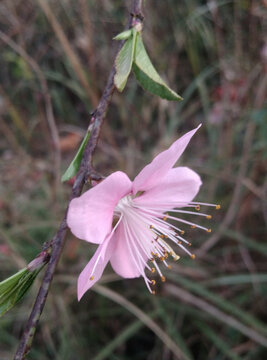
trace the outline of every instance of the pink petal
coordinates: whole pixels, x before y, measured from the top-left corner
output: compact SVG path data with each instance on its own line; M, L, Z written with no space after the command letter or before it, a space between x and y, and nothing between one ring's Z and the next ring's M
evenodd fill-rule
M166 176L167 172L171 169L182 154L187 146L190 140L195 133L199 128L201 124L196 128L187 133L176 141L166 150L162 152L154 158L152 162L145 167L143 169L136 177L133 182L133 193L135 194L139 191L147 191L155 186Z
M118 227L114 235L116 238L116 246L110 260L112 266L115 272L122 277L127 278L135 278L141 276L141 274L136 265L132 255L133 255L137 258L135 252L135 248L131 247L130 249L131 244L129 240L127 241L126 239L123 222Z
M181 207L192 201L198 192L200 187L202 183L200 178L198 174L192 170L186 167L178 167L169 170L167 174L159 184L151 189L147 191L142 195L134 199L134 202L141 206L148 207L156 208L164 210L165 209L177 207Z
M132 184L130 180L126 174L122 172L115 172L109 176L100 183L89 190L79 197L72 200L70 204L67 216L67 223L72 233L79 238L94 243L102 243L106 236L111 230L114 208L120 199L131 192Z
M102 244L98 246L97 250L94 255L90 261L83 270L80 275L78 279L78 300L80 300L87 290L89 290L100 278L111 256L115 246L115 242L112 234L106 238Z

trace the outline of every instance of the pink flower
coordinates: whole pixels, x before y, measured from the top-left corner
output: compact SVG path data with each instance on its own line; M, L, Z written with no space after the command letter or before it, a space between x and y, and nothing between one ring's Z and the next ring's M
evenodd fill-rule
M197 214L211 218L205 214L182 210L182 207L192 207L199 211L200 203L191 202L198 192L201 185L201 180L198 174L186 167L173 167L184 151L191 138L201 125L176 141L165 151L156 156L153 161L144 168L132 182L125 173L119 171L112 174L78 198L71 201L67 217L67 223L73 234L79 238L92 243L100 244L95 254L79 276L78 283L78 299L80 300L86 291L99 280L109 260L116 273L125 278L134 278L142 276L150 292L154 293L152 287L156 280L150 280L144 269L148 269L152 273L157 271L161 277L162 281L166 281L156 261L161 260L166 266L170 268L166 260L169 255L176 260L180 259L173 247L178 247L194 258L185 246L191 244L181 236L185 232L177 226L167 222L168 219L210 231L206 228L185 220L169 215L168 212L175 213ZM152 266L147 263L150 259Z

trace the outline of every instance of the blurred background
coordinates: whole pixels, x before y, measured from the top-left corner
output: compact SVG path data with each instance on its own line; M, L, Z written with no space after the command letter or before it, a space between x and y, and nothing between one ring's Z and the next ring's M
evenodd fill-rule
M160 151L167 147L182 134L202 122L203 126L191 142L180 163L191 167L201 175L204 184L196 200L221 204L221 211L207 209L214 219L204 220L201 225L213 227L211 234L194 229L184 229L196 255L195 261L185 255L166 272L167 283L158 283L156 296L150 296L142 279L122 280L108 267L100 284L89 291L79 304L76 298L77 277L96 249L69 234L37 333L29 359L47 360L104 359L116 360L137 359L159 360L184 359L218 360L229 359L267 359L267 250L266 235L267 213L266 193L267 125L267 44L266 40L267 0L146 0L144 8L145 24L143 33L145 45L156 68L170 86L183 96L184 102L168 102L143 91L132 75L123 94L114 93L94 159L95 168L106 176L116 170L125 171L131 178ZM111 38L122 31L127 21L131 0L70 0L48 1L1 0L0 5L0 157L0 280L19 270L39 253L43 243L53 236L63 216L72 183L60 184L60 177L72 159L88 127L89 114L97 104L111 68L118 44ZM0 321L0 360L11 359L20 338L42 278L41 273L28 295Z

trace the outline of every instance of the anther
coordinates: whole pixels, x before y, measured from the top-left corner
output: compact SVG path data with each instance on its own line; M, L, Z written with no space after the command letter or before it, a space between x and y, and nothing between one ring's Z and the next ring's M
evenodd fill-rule
M193 260L196 258L195 254L192 254L191 257Z
M152 274L153 272L154 274L156 270L153 266L151 269Z
M167 220L167 216L164 216L163 219L165 222Z
M161 281L164 282L166 281L166 278L163 276L161 276Z
M208 219L212 219L212 217L213 216L209 215L205 217Z
M164 237L163 233L162 235L161 233L160 238L163 239Z
M205 230L209 233L211 233L212 230L210 229Z
M153 225L150 225L149 228L152 229L153 229Z
M181 245L182 243L182 241L178 241L178 244Z
M151 282L153 286L157 283L155 282L157 281L153 280Z
M156 293L154 289L152 292L152 295L155 295Z
M181 230L181 235L184 235L185 233L185 231L183 230Z
M94 278L92 275L90 278L91 281L95 279Z
M160 261L162 261L163 262L165 258L162 256L161 258L160 256Z
M189 247L193 245L189 242L188 245Z
M166 238L164 239L168 239L168 236L167 235L163 236Z
M219 205L220 204L216 205L216 210L218 210L222 207Z
M194 229L197 227L194 225L192 225L191 228Z
M200 209L200 205L197 205L195 208L196 211L199 211Z
M170 265L167 266L169 267L167 268L172 269L172 266Z
M174 261L176 261L180 259L181 258L177 255L175 255L174 257L173 255Z

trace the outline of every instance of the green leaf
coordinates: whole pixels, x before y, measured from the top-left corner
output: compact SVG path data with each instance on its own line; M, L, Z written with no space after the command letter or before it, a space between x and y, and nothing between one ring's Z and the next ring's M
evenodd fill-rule
M0 318L15 305L17 304L20 299L24 296L29 289L33 283L36 277L42 268L42 266L34 271L31 271L27 268L25 268L15 274L4 281L0 282Z
M177 93L170 89L157 72L152 64L143 44L142 38L139 32L136 37L136 47L133 68L136 77L138 81L144 89L154 94L159 96L164 99L177 101L183 99Z
M114 78L114 82L117 89L121 92L122 92L127 82L127 80L131 71L132 67L135 50L135 47L137 31L134 29L132 29L132 36L126 40L126 41L122 48L118 54L115 61L116 73Z
M79 170L83 154L85 147L90 137L90 132L87 132L76 154L74 158L69 166L61 178L61 181L64 182L70 179L74 176L75 176L78 171Z
M127 40L132 35L133 29L128 29L130 30L126 30L120 33L113 38L113 40Z

